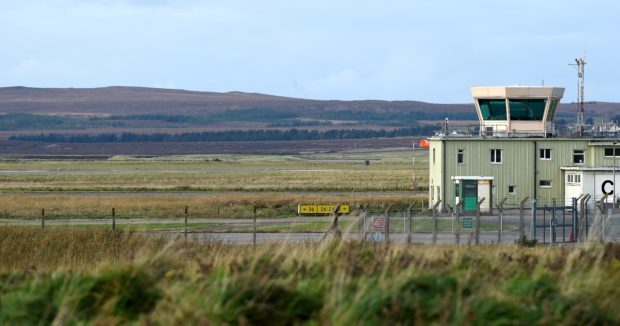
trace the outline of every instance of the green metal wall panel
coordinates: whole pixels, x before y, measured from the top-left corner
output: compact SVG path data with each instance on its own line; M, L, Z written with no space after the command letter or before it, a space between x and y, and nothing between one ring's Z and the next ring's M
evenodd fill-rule
M454 186L451 177L456 176L490 176L494 177L493 187L491 192L494 202L508 196L507 205L517 205L524 196L532 197L536 194L545 200L553 198L563 198L564 194L563 174L560 167L573 165L572 161L574 149L582 149L586 151L586 165L590 165L591 157L589 153L594 152L586 140L574 139L503 139L499 138L487 139L476 138L470 139L444 138L431 139L431 149L436 148L435 164L430 164L430 177L433 181L435 189L438 185L444 188L448 204L454 207ZM502 164L491 163L491 149L502 149ZM551 149L551 160L542 160L538 157L541 148ZM464 149L464 160L462 164L457 163L457 154L459 149ZM551 188L541 188L538 183L541 180L551 180ZM441 160L443 156L442 141L445 146L445 173L443 173ZM508 186L516 186L516 195L508 195ZM448 206L441 205L444 209Z

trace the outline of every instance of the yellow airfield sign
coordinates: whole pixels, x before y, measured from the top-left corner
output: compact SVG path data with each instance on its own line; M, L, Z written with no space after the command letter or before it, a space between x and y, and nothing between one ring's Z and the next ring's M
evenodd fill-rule
M337 205L312 205L298 204L298 215L309 215L332 214ZM341 214L346 214L350 213L350 205L344 204L339 206L338 213Z

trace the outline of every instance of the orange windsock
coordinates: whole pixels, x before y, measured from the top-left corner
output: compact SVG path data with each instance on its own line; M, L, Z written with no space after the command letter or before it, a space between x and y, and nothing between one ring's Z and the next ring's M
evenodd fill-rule
M430 142L426 139L421 139L419 142L420 147L425 148L429 148L430 144Z

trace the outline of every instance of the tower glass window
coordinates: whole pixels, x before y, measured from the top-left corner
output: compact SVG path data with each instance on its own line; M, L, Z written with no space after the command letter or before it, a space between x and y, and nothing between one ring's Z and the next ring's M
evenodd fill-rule
M507 120L506 109L506 103L504 99L479 99L478 102L482 116L483 120Z
M457 156L457 163L461 164L464 163L464 149L458 149Z
M509 99L510 115L511 120L542 120L544 114L546 103L546 99Z
M557 107L558 101L557 99L552 99L550 102L549 110L547 116L547 121L553 121L555 113Z

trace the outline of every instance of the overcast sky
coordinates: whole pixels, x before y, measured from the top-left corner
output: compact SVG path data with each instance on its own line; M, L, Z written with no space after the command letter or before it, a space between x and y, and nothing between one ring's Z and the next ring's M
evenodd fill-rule
M126 0L75 1L71 0L13 1L0 0L0 86L67 87L95 87L117 85L175 88L205 91L240 91L318 99L364 99L417 100L440 103L470 102L469 86L504 85L552 85L566 87L564 103L576 99L576 71L568 65L586 52L586 100L620 101L620 1L547 1L539 0L477 1L414 1L262 0L258 1Z

